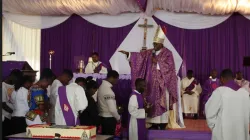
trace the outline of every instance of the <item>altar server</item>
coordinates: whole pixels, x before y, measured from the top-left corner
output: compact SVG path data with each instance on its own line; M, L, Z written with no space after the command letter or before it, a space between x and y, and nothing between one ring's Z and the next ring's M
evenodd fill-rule
M4 129L3 130L2 137L3 135L2 139L5 139L5 136L12 134L11 119L11 115L13 111L13 103L11 101L11 94L13 93L14 89L14 85L17 81L21 79L22 75L22 72L20 71L21 70L16 69L12 70L10 75L2 82L2 113L4 117L3 125L2 123Z
M102 134L105 135L114 135L116 126L116 124L120 122L120 115L118 114L116 101L115 96L115 94L112 89L112 86L117 83L119 76L118 72L117 72L113 70L109 71L107 75L107 79L102 81L101 87L100 85L97 95L99 97L97 98L98 100L99 116L101 116L101 120Z
M13 103L14 107L14 109L12 115L12 126L16 126L12 128L13 130L13 134L22 133L22 132L26 132L26 128L27 126L25 118L26 113L29 111L28 100L28 91L32 85L33 82L32 77L28 76L24 76L22 79L21 78L17 84L15 84L15 90L12 94L11 99Z
M50 123L55 123L55 105L58 95L58 89L59 87L68 85L71 80L73 77L73 72L71 70L65 69L61 75L57 77L58 78L54 80L50 88L50 97L49 95L50 100L50 104L51 106L49 114L50 116Z
M107 74L108 70L107 72L107 66L103 63L100 61L99 60L99 54L96 52L94 52L94 54L93 52L91 56L92 60L93 61L88 62L88 63L85 69L85 73L98 73Z
M78 116L79 114L77 113L84 111L86 108L88 104L88 101L86 97L84 89L76 83L71 83L70 85L64 86L59 87L58 92L58 97L56 101L55 108L55 121L56 125L64 125L71 126L80 125L79 117Z
M197 80L193 77L193 72L192 70L188 70L186 78L182 79L181 84L181 91L182 99L183 113L186 115L194 115L194 118L197 119L198 117L198 112L199 100L199 96L202 90L200 85Z
M222 71L221 76L221 82L223 86L217 88L209 99L205 106L205 112L208 126L212 131L212 140L249 140L249 133L250 111L250 106L249 93L234 82L233 75L231 69L227 69Z
M148 108L145 107L147 110L145 111L144 107L147 104L144 104L144 99L142 95L145 90L146 86L146 83L144 79L137 78L135 84L136 90L133 91L129 100L128 108L129 114L129 140L146 140L147 138L146 120L145 122L146 115L146 111L148 111L150 110L149 106Z

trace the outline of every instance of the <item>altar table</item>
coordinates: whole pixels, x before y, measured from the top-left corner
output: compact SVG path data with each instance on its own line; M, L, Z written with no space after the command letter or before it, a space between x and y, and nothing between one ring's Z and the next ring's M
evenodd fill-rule
M128 104L131 92L132 92L131 83L131 75L129 74L121 74L120 73L118 82L117 84L113 86L113 91L115 92L117 104L118 106L122 106L124 110L123 114L122 115L122 121L123 127L125 127L127 126L128 116ZM88 76L92 76L98 83L99 84L101 84L103 79L106 79L106 74L90 74L78 73L74 73L74 77L73 80L74 82L76 78L80 77L87 78Z

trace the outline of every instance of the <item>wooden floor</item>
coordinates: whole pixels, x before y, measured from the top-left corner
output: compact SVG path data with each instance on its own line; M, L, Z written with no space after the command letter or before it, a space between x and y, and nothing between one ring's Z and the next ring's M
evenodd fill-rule
M181 129L171 129L174 130L181 130L196 131L203 131L210 132L210 129L208 127L205 119L200 119L196 120L192 119L184 119L184 123L186 127L187 128Z

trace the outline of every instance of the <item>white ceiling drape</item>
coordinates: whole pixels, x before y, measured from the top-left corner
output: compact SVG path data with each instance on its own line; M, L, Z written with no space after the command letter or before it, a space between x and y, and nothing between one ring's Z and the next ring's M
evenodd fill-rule
M2 1L3 5L3 11L13 13L32 15L71 15L75 13L75 14L82 15L87 15L97 13L103 13L113 15L117 15L121 13L128 12L140 12L140 8L138 6L136 1L134 0L4 0Z
M33 15L51 15L55 16L64 15L70 15L74 13L80 15L87 15L91 14L100 13L112 15L117 15L126 12L131 12L133 13L140 12L140 9L138 5L137 0L3 0L3 11L13 13ZM242 14L250 14L250 0L148 0L147 3L146 13L149 16L153 15L156 9L162 9L167 11L176 12L187 12L203 14L216 15L221 15L230 14L234 12L238 12Z

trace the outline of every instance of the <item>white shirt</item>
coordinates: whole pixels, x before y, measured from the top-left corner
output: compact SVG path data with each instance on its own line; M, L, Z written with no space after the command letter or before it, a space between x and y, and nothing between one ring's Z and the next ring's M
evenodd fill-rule
M120 120L120 115L118 114L116 102L115 95L111 88L112 86L112 84L105 80L103 80L101 85L98 90L98 95L97 93L98 99L99 116L104 117L113 117L117 119L115 120Z
M212 131L212 140L249 140L249 133L250 111L250 105L249 94L245 89L241 88L237 91L235 91L230 88L222 86L217 88L209 99L205 106L205 112L207 120L207 123L209 127Z
M27 101L28 95L28 89L27 89L23 87L22 87L17 91L15 91L13 92L11 97L13 102L14 108L12 115L12 116L21 117L25 117L26 114L29 110L28 99Z
M160 50L158 51L156 51L155 54L156 56L160 54L159 53L162 51ZM157 64L157 70L160 70L160 67L158 61ZM128 60L130 61L131 53L129 52Z
M132 95L129 100L128 109L130 115L131 115L130 119L129 128L130 128L129 131L129 139L132 140L138 140L138 132L137 119L142 119L146 117L145 109L139 109L137 98L137 96L136 95ZM139 92L135 90L135 92L138 94L142 94L140 93Z
M52 84L50 88L50 94L49 99L50 97L50 103L51 107L49 113L51 123L55 123L55 105L58 95L58 88L64 85L57 79L55 79Z
M14 85L10 85L4 82L2 82L2 102L5 102L9 108L10 107L11 109L15 108L13 106L13 103L11 101L11 95L14 90ZM3 109L2 108L2 112L5 117L9 119L11 119L11 113L8 112Z
M71 108L75 117L75 121L77 121L78 113L80 111L84 111L88 105L88 100L87 100L85 92L83 88L75 83L72 83L66 86L66 95ZM59 96L56 101L55 108L55 121L56 125L66 125L65 119L63 115L62 109L60 105L60 103Z
M95 68L99 66L102 62L98 61L99 62L89 62L86 67L85 69L85 73L95 73L94 70ZM103 74L107 74L108 70L107 72L107 67L106 69L103 65L99 73Z

